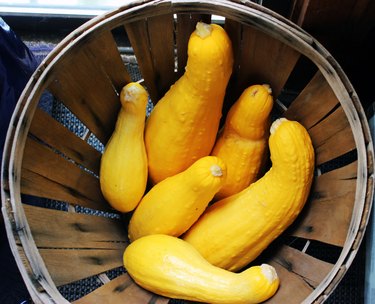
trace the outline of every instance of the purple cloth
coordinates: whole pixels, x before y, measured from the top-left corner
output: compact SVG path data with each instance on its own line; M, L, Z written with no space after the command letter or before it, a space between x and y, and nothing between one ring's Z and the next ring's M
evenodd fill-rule
M0 153L1 151L0 159L1 161L6 135L11 117L19 97L23 90L27 82L32 74L38 66L37 62L34 56L27 46L22 42L5 22L1 17L0 19Z

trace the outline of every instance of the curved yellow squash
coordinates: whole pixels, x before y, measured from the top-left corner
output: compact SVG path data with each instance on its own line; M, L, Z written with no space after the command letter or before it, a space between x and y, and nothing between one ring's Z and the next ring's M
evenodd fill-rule
M188 59L184 75L179 78L176 82L155 106L146 123L145 140L149 163L149 175L152 182L156 183L168 177L176 174L186 169L199 158L210 154L215 141L219 125L224 97L228 81L232 72L233 58L231 42L223 28L214 24L210 25L199 22L190 37L188 45Z
M272 266L265 264L254 266L240 273L234 273L214 266L209 263L188 243L178 238L165 235L151 235L143 237L132 243L125 250L123 258L125 268L137 284L150 291L166 297L217 304L247 304L263 302L275 294L279 285L279 279L275 270Z
M135 211L130 220L128 229L129 239L132 241L142 236L159 233L178 236L185 232L198 218L203 212L216 193L222 187L226 172L225 164L219 158L212 156L207 156L200 159L184 171L168 178L153 186L147 194L142 199Z
M252 85L245 90L229 110L224 127L219 136L210 155L219 156L226 164L227 168L227 176L224 185L214 198L221 199L239 192L248 186L257 179L265 159L268 139L269 135L270 115L273 106L272 89L267 85Z
M272 124L269 145L271 155L272 167L264 176L239 193L219 201L209 207L200 218L189 230L183 238L195 247L210 263L235 272L252 261L277 237L291 224L300 212L307 199L313 178L314 164L314 150L308 133L304 127L297 122L282 118L277 120Z
M145 191L148 177L147 158L144 140L144 132L146 109L148 98L147 91L140 84L132 82L126 85L121 91L120 96L121 106L114 131L104 150L101 160L100 173L100 185L102 193L110 205L115 209L121 212L128 212L133 210L137 205L141 199Z

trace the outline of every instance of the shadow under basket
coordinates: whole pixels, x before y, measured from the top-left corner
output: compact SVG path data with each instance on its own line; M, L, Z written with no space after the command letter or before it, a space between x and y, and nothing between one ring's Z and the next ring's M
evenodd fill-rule
M373 195L374 150L368 124L363 110L354 89L335 60L314 38L286 19L254 3L241 1L159 1L134 1L116 10L92 19L68 36L52 51L35 72L20 98L8 132L2 168L2 210L11 247L21 273L35 303L183 303L152 294L135 285L123 269L122 256L127 244L126 217L111 210L100 192L98 174L103 147L112 133L120 106L119 91L129 81L142 80L154 103L163 95L172 83L182 75L187 59L187 42L198 20L218 22L226 29L233 43L235 62L223 109L223 116L245 87L258 83L270 83L276 101L273 113L274 117L285 117L301 122L310 133L316 154L316 173L309 198L304 209L293 225L258 258L257 262L267 262L275 267L281 279L280 290L266 303L323 303L343 277L359 249L370 213ZM53 100L50 111L40 106L45 97ZM130 44L133 55L122 55L124 41ZM74 293L77 288L83 292Z

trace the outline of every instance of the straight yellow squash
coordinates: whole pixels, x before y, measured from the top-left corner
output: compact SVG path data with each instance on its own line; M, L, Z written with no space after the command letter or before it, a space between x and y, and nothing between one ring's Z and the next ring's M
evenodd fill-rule
M227 174L225 182L222 188L215 196L216 199L221 199L239 192L248 186L257 179L261 168L266 159L270 124L270 115L273 105L272 91L269 85L252 85L246 89L232 106L229 111L223 128L220 133L212 151L211 155L218 156L226 163L227 169Z
M307 199L313 178L314 164L314 150L308 133L302 125L295 121L291 121L281 117L272 124L270 132L269 144L272 166L270 170L261 178L239 193L212 204L182 238L191 244L212 264L232 271L237 271L252 261L277 237L291 224L300 212Z
M275 294L279 285L279 279L274 268L267 264L252 267L240 273L234 273L214 266L209 263L188 243L178 238L165 235L149 235L141 238L132 243L125 249L123 257L124 267L137 284L150 291L166 297L216 304L250 304L263 302Z
M149 164L149 177L154 184L168 177L176 174L186 169L201 157L209 155L214 144L218 130L226 88L232 71L233 61L233 55L231 41L223 28L218 25L198 22L195 31L191 34L188 45L188 58L184 75L179 78L155 106L146 123L145 140Z
M132 82L124 86L120 94L121 107L118 116L115 129L104 150L101 160L100 171L100 185L103 195L111 206L115 209L121 212L128 212L133 210L137 206L145 191L148 177L147 158L144 140L144 130L146 114L146 108L148 100L148 93L140 84Z
M144 196L131 217L128 228L129 239L133 241L145 235L161 233L176 236L183 234L199 217L222 185L226 174L225 164L219 158L212 156L206 156L198 160L187 169L180 173L165 179L152 187L148 193Z

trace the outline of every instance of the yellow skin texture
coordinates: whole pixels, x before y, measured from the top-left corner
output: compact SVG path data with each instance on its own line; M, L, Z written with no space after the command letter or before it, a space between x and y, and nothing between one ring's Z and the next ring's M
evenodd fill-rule
M303 126L297 122L282 118L272 123L269 145L271 155L272 167L264 176L239 193L219 201L207 208L202 216L189 230L184 236L184 240L192 244L211 264L233 271L237 271L252 261L277 237L293 222L303 207L307 199L313 178L314 164L314 150L309 135Z
M232 195L239 192L248 186L257 179L266 155L267 143L269 135L269 128L270 124L269 119L273 104L273 100L270 87L267 85L252 85L245 90L233 105L228 113L223 130L220 133L211 154L220 157L226 163L227 169L227 176L224 185L214 198L221 199Z
M244 304L259 303L268 299L277 291L279 284L279 279L273 267L268 265L254 266L240 273L234 273L212 265L205 260L190 244L176 237L156 234L140 238L128 246L125 250L123 258L125 268L137 284L150 291L167 297L217 304Z
M148 95L145 89L139 83L128 83L122 90L120 94L121 107L118 116L114 132L107 144L101 159L100 176L100 184L102 193L110 205L115 209L121 212L128 212L133 210L137 206L143 195L146 189L148 169L147 164L147 156L144 141L144 136L145 116L148 99Z
M212 156L207 156L200 159L184 171L168 178L153 186L147 194L142 199L135 211L130 220L128 229L129 239L132 241L142 236L159 233L178 236L185 232L198 218L203 212L216 193L222 187L226 172L225 164L219 158Z
M210 25L198 23L197 28L190 37L188 47L188 59L184 75L173 84L169 90L155 106L146 123L145 140L149 163L149 177L154 184L168 177L176 174L186 169L199 158L210 154L218 131L225 91L232 71L233 57L231 42L223 28L214 24Z

